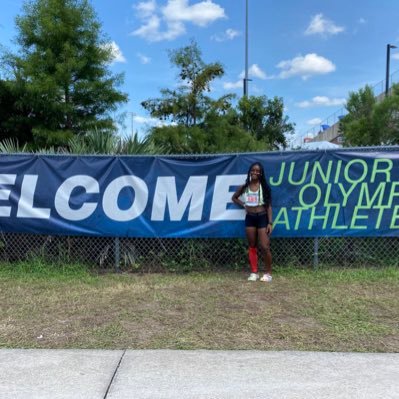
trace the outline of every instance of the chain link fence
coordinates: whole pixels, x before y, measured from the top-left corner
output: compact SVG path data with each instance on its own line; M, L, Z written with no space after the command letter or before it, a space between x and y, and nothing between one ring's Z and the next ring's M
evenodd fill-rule
M82 263L99 270L110 270L130 272L177 272L227 270L248 270L247 251L247 244L245 239L183 239L127 238L37 235L27 234L3 233L0 240L0 260L4 262L13 262L40 258L46 261L63 264ZM324 238L272 238L271 246L274 266L281 267L313 268L324 267L367 266L399 266L399 238ZM263 270L262 264L259 270Z
M247 255L247 239L183 238L130 238L46 235L18 233L5 233L0 231L0 262L14 262L40 258L46 261L63 264L82 263L99 270L108 270L136 272L181 272L215 270L249 270ZM274 267L286 267L309 268L328 267L399 266L399 237L381 237L365 238L353 237L271 238L271 247ZM385 152L399 151L399 146L361 147L355 148L357 152ZM344 148L339 151L353 151L354 148ZM259 270L263 270L261 263Z

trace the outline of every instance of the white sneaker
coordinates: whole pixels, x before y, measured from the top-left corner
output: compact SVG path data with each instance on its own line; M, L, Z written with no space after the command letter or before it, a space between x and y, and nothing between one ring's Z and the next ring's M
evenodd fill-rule
M248 281L257 281L259 278L259 274L257 273L251 273L249 277L248 276Z
M271 282L272 280L272 276L269 274L264 274L264 275L261 279L260 277L260 281L265 282Z

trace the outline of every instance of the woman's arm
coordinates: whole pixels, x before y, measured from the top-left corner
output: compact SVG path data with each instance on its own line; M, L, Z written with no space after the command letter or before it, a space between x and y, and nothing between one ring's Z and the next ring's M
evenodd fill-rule
M245 203L239 198L242 194L243 193L244 185L243 185L241 186L240 186L234 194L233 193L232 200L233 202L238 205L245 208Z
M271 204L270 204L267 209L267 215L268 221L267 230L267 234L271 234L272 233L273 225L272 208Z

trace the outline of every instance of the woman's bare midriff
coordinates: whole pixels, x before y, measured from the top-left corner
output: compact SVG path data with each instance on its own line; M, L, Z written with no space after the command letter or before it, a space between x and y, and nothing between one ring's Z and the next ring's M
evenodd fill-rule
M260 206L250 207L246 206L245 208L248 214L249 213L255 213L266 212L266 207L262 205Z

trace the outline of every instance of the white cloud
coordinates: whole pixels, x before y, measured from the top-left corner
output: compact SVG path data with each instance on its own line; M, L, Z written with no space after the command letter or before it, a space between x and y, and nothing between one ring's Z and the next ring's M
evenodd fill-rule
M239 80L235 82L224 82L223 84L223 88L227 90L237 89L239 88L243 88L243 81L241 80Z
M155 0L150 0L146 2L141 2L134 6L134 7L137 11L138 15L142 18L150 17L155 11L156 9L156 4Z
M248 70L248 75L249 77L258 78L264 80L268 78L265 72L261 70L261 68L256 64L254 64L250 66ZM241 72L240 77L241 78L243 79L245 75L245 71Z
M141 124L150 123L154 123L159 120L154 118L141 116L139 115L134 115L133 120L134 118L134 122Z
M150 117L146 117L138 115L134 115L133 119L135 123L140 124L159 127L169 125L173 125L173 123L165 122L167 121L162 121L158 119Z
M335 23L323 17L323 14L320 13L313 17L308 27L305 32L305 35L321 34L322 35L334 35L342 32L346 29L344 27L335 25Z
M165 40L172 40L184 34L185 30L184 24L177 22L171 23L167 23L167 31L160 31L161 24L161 20L157 15L153 15L147 19L146 23L132 33L132 35L139 36L151 42L155 42Z
M182 35L186 32L185 23L192 23L197 26L204 27L213 22L221 18L225 18L226 16L223 8L211 0L206 0L190 5L188 0L168 0L166 6L162 7L158 7L155 0L150 0L146 2L141 2L135 7L138 17L142 23L141 27L130 34L141 37L151 42L155 42L165 40L172 40Z
M222 34L214 35L210 38L218 42L222 42L230 40L232 40L236 37L241 35L241 32L237 31L233 29L229 28L224 32Z
M325 58L314 53L303 56L298 56L291 60L282 61L276 66L283 70L278 77L285 79L294 76L301 76L305 80L310 77L314 75L326 74L335 71L336 67L331 61Z
M258 78L264 80L268 79L272 79L275 77L271 76L267 76L267 74L256 64L254 64L250 66L248 70L248 74L249 78ZM242 88L243 88L243 81L245 74L243 70L239 76L240 80L239 80L235 82L227 82L223 83L223 88L227 90Z
M211 0L206 0L189 6L189 0L168 0L167 5L162 10L163 16L169 21L191 22L199 26L205 26L214 21L220 18L224 18L225 16L223 8L216 4Z
M395 52L397 53L393 53L391 56L391 58L395 60L399 60L399 53Z
M359 17L358 23L361 24L365 24L367 22L362 16L360 19Z
M311 119L306 122L307 124L312 126L319 125L321 124L322 120L321 118L314 118L312 119Z
M225 33L228 39L231 40L235 38L236 37L241 35L241 32L237 31L233 29L229 28L230 29L227 29Z
M309 101L303 101L296 104L298 107L303 108L307 108L317 106L338 106L342 105L346 103L346 99L342 98L330 98L326 96L315 96Z
M149 64L151 62L151 58L143 54L139 53L137 53L137 56L142 64Z
M112 57L112 63L125 63L127 62L126 59L122 53L122 52L119 47L116 43L117 42L113 41L108 43L104 46L109 49L110 49Z

